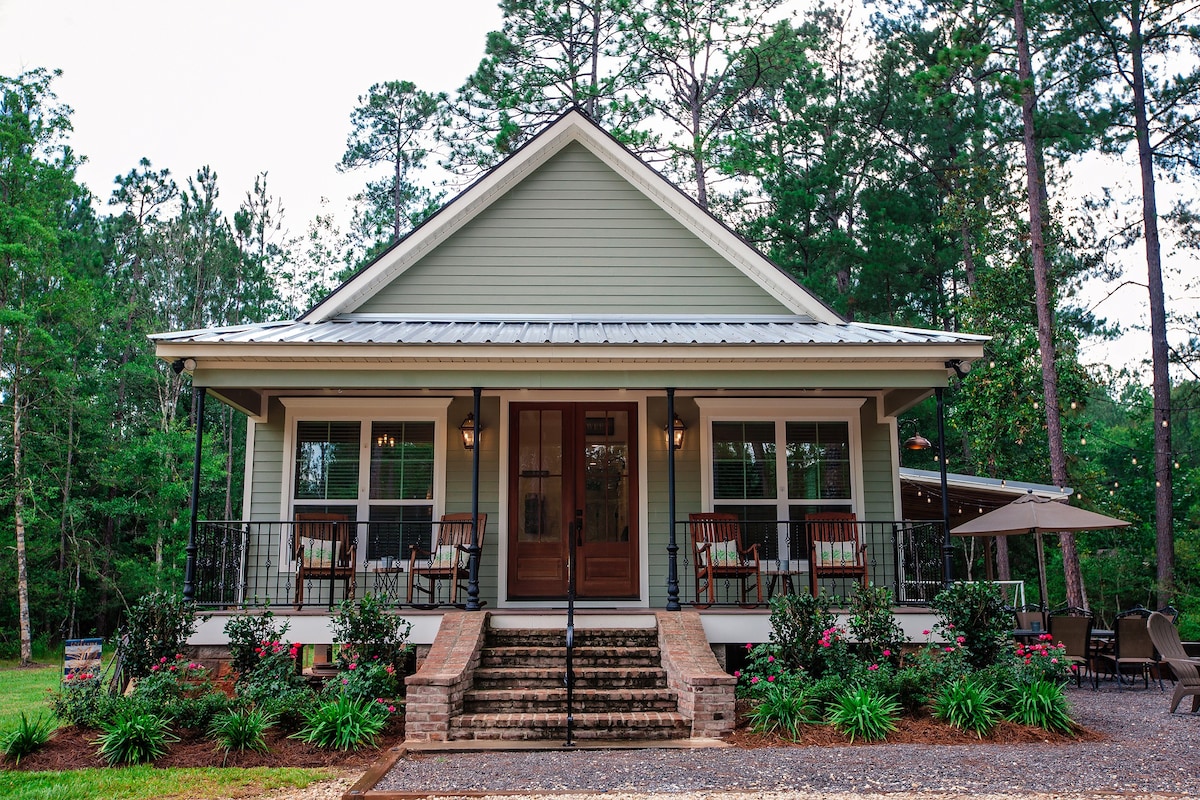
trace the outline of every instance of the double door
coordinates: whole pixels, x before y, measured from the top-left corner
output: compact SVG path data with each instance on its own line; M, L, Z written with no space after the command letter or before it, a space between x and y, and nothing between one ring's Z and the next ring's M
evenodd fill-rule
M639 547L637 480L637 404L631 403L515 403L510 406L508 593L511 600L566 598L571 538L576 542L576 596L586 599L626 599L638 597Z

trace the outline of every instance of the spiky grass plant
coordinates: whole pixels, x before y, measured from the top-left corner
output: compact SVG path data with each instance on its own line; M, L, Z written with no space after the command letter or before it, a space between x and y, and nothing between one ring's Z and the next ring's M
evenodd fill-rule
M208 734L227 755L233 751L252 751L264 753L269 751L264 734L274 724L274 715L262 709L256 708L242 708L219 714L213 718L208 729Z
M751 729L757 732L771 734L777 733L792 739L798 738L801 725L819 723L819 718L814 709L815 704L811 695L794 687L782 685L771 685L763 694L760 700L748 714Z
M45 718L40 714L31 721L22 710L17 727L0 736L0 747L6 759L18 764L22 758L35 752L47 743L55 728L52 718Z
M321 704L305 714L305 723L293 737L325 749L350 750L373 744L376 737L383 731L388 719L388 710L378 703L365 699L356 699L343 694Z
M974 733L980 738L990 733L1001 716L1000 699L991 687L969 676L964 676L945 685L933 704L933 712L935 717L959 729Z
M1063 687L1057 683L1045 680L1038 680L1016 686L1012 698L1012 707L1007 719L1018 723L1040 727L1046 730L1068 733L1074 731L1074 724L1069 715L1069 710Z
M900 704L893 696L886 696L865 687L857 686L836 695L829 708L828 721L853 741L858 738L870 741L882 740L897 729L897 721L901 708Z
M101 755L109 765L134 764L153 761L166 754L171 743L179 738L168 729L166 721L158 715L133 708L120 711L113 720L102 725L102 734L95 740Z

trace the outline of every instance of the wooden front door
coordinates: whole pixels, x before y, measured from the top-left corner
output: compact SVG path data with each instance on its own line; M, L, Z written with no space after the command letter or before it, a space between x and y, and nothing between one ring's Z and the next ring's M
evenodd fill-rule
M575 534L577 545L577 597L588 599L626 599L638 597L638 578L637 407L634 403L547 403L511 405L508 574L510 599L559 598L566 597L570 535Z

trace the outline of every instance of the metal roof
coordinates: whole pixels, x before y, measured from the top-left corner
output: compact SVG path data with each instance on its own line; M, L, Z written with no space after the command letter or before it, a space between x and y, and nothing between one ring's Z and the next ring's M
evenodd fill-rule
M318 323L277 322L157 334L151 338L162 344L170 343L424 345L786 345L873 344L956 344L985 342L986 336L858 323L822 323L803 316L711 317L641 317L627 316L582 318L566 316L529 315L519 319L491 319L443 316L421 319L410 316L371 317L360 315L349 315Z

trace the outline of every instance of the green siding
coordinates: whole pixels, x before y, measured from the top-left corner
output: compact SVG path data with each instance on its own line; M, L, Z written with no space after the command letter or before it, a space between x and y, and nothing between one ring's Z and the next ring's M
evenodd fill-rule
M769 313L789 313L788 309L581 145L573 142L501 197L390 284L353 310L360 313L480 313L503 314L542 313Z
M862 455L863 459L863 507L866 520L877 536L884 534L883 539L890 543L890 522L896 521L894 472L896 468L896 452L892 443L891 426L877 422L876 400L868 400L861 409ZM872 579L876 584L893 585L895 578L895 550L891 546L875 544L868 557L874 565L872 569Z
M648 518L647 545L650 605L656 608L664 608L667 598L669 519L668 451L664 428L668 420L665 398L653 397L647 401L648 430L644 438L647 451L648 485ZM694 584L693 576L683 574L691 560L689 536L686 522L688 513L702 511L699 436L699 411L691 399L676 398L675 409L688 429L683 448L676 452L676 520L685 520L676 527L681 602L690 602L693 598L685 596L686 588Z
M479 513L488 515L480 561L479 579L481 600L486 600L490 609L497 605L500 531L501 527L499 500L499 446L500 420L499 397L481 398L481 411L479 421L484 428L477 439L480 455ZM453 400L448 412L446 451L446 496L444 508L447 513L470 512L472 507L472 453L464 449L458 425L472 410L473 398L465 397Z

